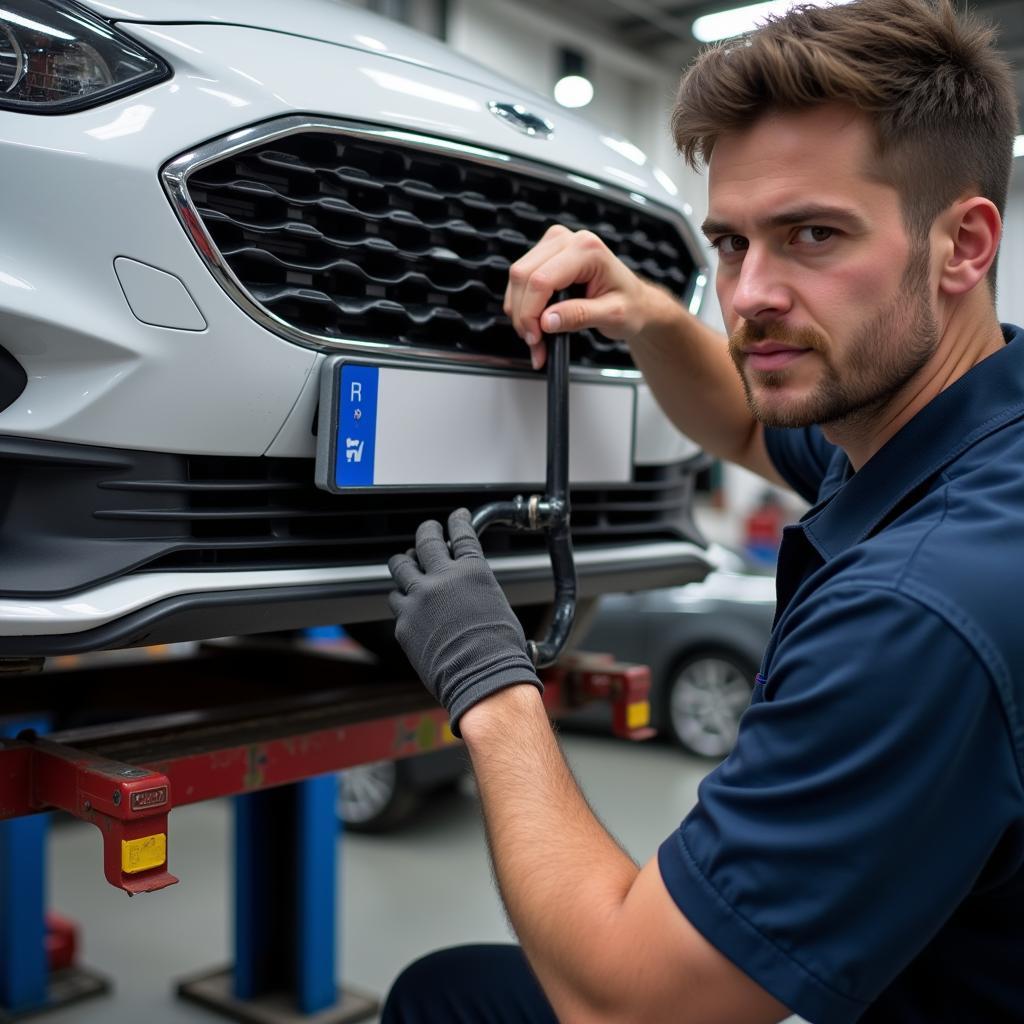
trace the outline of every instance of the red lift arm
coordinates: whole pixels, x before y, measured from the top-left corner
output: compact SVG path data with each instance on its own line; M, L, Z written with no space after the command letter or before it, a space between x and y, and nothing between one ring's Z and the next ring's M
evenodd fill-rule
M174 807L281 785L373 761L402 758L458 742L448 727L446 713L431 701L417 680L381 678L379 670L349 656L299 649L286 655L287 677L278 679L277 693L293 688L289 696L242 703L214 703L197 709L139 717L100 726L0 742L0 820L56 808L97 826L102 836L106 880L132 895L159 889L179 881L167 870L168 814ZM611 656L576 654L543 671L545 705L554 717L596 699L611 702L615 734L636 740L648 737L650 671L644 666L617 664ZM251 651L241 648L235 658L220 651L209 670L201 659L177 662L177 673L204 672L203 692L237 694L253 675ZM136 690L152 667L135 665L109 671L136 674ZM74 673L66 673L66 686L75 686Z

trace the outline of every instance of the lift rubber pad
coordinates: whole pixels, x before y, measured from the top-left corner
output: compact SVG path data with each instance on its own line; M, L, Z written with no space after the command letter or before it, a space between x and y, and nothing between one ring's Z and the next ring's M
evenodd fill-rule
M251 1000L239 1000L233 996L233 971L228 968L186 979L179 983L177 991L180 998L213 1010L224 1016L249 1024L352 1024L377 1017L380 1006L379 1002L371 996L348 989L339 989L337 1002L332 1006L312 1014L303 1014L296 1009L293 994L271 994Z
M322 366L316 471L316 485L335 494L380 487L432 489L487 485L518 487L541 484L545 478L546 448L546 383L543 375L469 371L448 367L436 370L354 362L347 357L330 357ZM570 386L570 476L575 484L627 484L632 478L636 389L631 383L575 380Z
M86 968L71 966L54 971L49 975L45 1002L42 1006L19 1013L11 1013L0 1009L0 1024L12 1024L16 1021L22 1021L27 1017L39 1015L42 1020L48 1011L58 1010L78 1002L95 997L108 995L113 989L111 981L105 976Z

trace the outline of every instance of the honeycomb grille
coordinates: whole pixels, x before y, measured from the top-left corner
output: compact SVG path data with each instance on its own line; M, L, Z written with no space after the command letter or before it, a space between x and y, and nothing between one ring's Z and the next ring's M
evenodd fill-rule
M317 130L276 138L197 169L187 180L188 194L227 265L260 306L302 333L328 339L384 341L398 346L523 359L526 351L501 310L509 266L553 224L594 231L629 267L685 299L697 267L677 224L645 207L568 183L556 183L502 167L372 138ZM626 345L591 331L573 337L572 363L605 368L632 368Z

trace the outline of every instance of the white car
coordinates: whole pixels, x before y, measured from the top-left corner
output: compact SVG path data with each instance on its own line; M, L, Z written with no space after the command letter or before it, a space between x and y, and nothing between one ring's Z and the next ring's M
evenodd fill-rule
M35 656L388 617L386 558L407 547L419 521L530 489L544 481L544 385L500 309L509 265L554 222L593 230L631 264L697 310L706 281L700 248L668 180L636 149L414 31L327 0L117 0L7 0L0 9L0 305L0 657ZM702 579L709 567L689 513L699 450L665 421L622 345L590 333L572 341L573 523L581 596ZM493 529L485 537L492 562L516 607L550 599L550 571L542 537Z

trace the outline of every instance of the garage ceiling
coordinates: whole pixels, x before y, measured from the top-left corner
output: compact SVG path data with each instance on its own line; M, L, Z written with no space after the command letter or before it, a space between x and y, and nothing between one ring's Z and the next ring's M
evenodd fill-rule
M692 24L696 17L742 5L743 1L710 3L706 0L559 0L559 16L567 20L576 20L589 29L648 58L654 56L668 64L683 66L697 53L698 45L691 33ZM1019 0L972 0L970 6L996 25L999 30L1000 46L1016 68L1019 100L1024 111L1024 4ZM528 0L526 5L550 13L550 0Z

